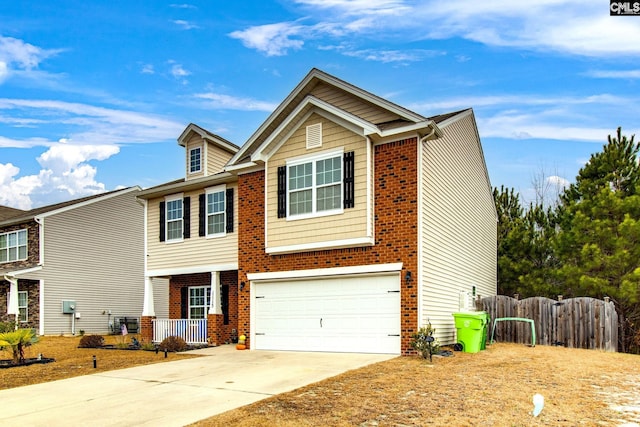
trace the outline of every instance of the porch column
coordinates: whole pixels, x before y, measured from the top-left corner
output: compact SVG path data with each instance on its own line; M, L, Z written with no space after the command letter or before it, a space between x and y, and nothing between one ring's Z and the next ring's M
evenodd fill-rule
M210 305L207 317L207 331L209 343L215 345L219 345L223 344L222 334L221 336L222 329L221 327L223 319L221 303L221 295L220 272L216 271L211 273L211 292Z
M7 315L14 315L16 330L18 326L19 316L19 311L18 288L18 279L13 276L4 275L4 279L8 281L10 285L9 290L7 297Z
M155 318L154 297L153 292L153 285L152 278L145 276L145 281L143 305L140 328L140 335L143 342L150 343L153 341L153 321Z
M156 315L155 314L153 289L152 277L145 277L145 285L144 292L143 309L142 316L148 316L152 317Z
M210 305L208 314L222 314L221 301L221 295L220 272L218 271L211 273L211 292Z

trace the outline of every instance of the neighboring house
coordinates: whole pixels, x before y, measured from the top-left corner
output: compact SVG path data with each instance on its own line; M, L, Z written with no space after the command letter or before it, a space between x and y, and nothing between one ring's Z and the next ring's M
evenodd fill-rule
M468 307L472 297L496 295L496 211L472 109L426 118L314 68L225 165L210 176L190 179L143 191L140 196L147 199L147 277L171 275L170 301L171 319L192 317L191 307L194 301L198 316L209 307L209 339L218 344L229 340L228 331L246 335L249 347L255 349L411 354L411 335L430 321L442 343L455 343L455 330L452 313ZM194 235L206 211L193 205L202 194L227 188L235 189L233 228L217 239ZM179 140L186 148L187 167L191 169L190 141L222 140L191 124ZM182 223L173 225L175 205L192 206L182 212ZM174 230L175 243L163 239L162 228ZM151 306L153 286L147 282L145 307ZM147 309L143 314L143 325L149 325L155 313ZM202 287L212 295L207 302L195 289ZM222 335L218 326L228 321Z
M136 198L140 187L133 187L25 211L0 206L0 321L15 321L17 316L19 326L33 328L41 335L76 334L82 330L88 333L108 333L120 327L119 320L127 317L131 328L135 326L142 310L143 292L140 285L144 279L143 224L143 207Z

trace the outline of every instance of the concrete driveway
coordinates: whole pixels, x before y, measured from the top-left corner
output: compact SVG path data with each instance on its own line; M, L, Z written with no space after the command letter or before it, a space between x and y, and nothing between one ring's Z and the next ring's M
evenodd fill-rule
M231 345L193 351L203 357L130 368L0 391L2 406L2 425L39 426L143 426L147 425L182 426L281 393L334 376L343 372L395 357L394 355L252 351L238 351Z

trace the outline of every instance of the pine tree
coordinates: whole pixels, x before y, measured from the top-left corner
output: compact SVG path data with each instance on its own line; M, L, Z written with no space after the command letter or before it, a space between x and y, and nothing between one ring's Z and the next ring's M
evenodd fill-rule
M640 146L634 142L634 137L626 138L618 127L616 138L609 136L608 141L601 152L592 155L588 163L580 170L576 180L563 195L561 205L557 208L558 230L555 240L555 254L562 265L557 271L563 286L563 294L570 296L610 297L615 303L619 313L626 319L628 332L633 332L629 328L640 319L640 205L640 169L638 165L638 154ZM624 352L629 343L622 343Z

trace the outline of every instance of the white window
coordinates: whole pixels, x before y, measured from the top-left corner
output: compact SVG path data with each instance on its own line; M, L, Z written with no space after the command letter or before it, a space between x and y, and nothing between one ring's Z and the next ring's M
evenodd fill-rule
M208 309L210 305L210 299L211 287L201 286L203 287L189 287L189 319L203 319L207 318Z
M300 160L293 162L288 162L287 166L288 170L288 216L294 216L304 215L309 216L339 212L342 208L342 154L331 153L308 160Z
M8 262L27 259L27 229L12 232L0 234L0 262Z
M206 202L207 206L206 211L207 218L206 222L207 230L207 236L209 236L225 234L226 228L226 213L225 186L221 187L218 187L208 190L206 194Z
M19 318L20 322L28 322L28 295L27 291L18 291L18 298Z
M181 197L179 199L166 200L166 240L169 241L182 240L183 236L183 201Z
M202 150L201 147L196 147L189 150L189 169L190 173L196 173L201 171Z

